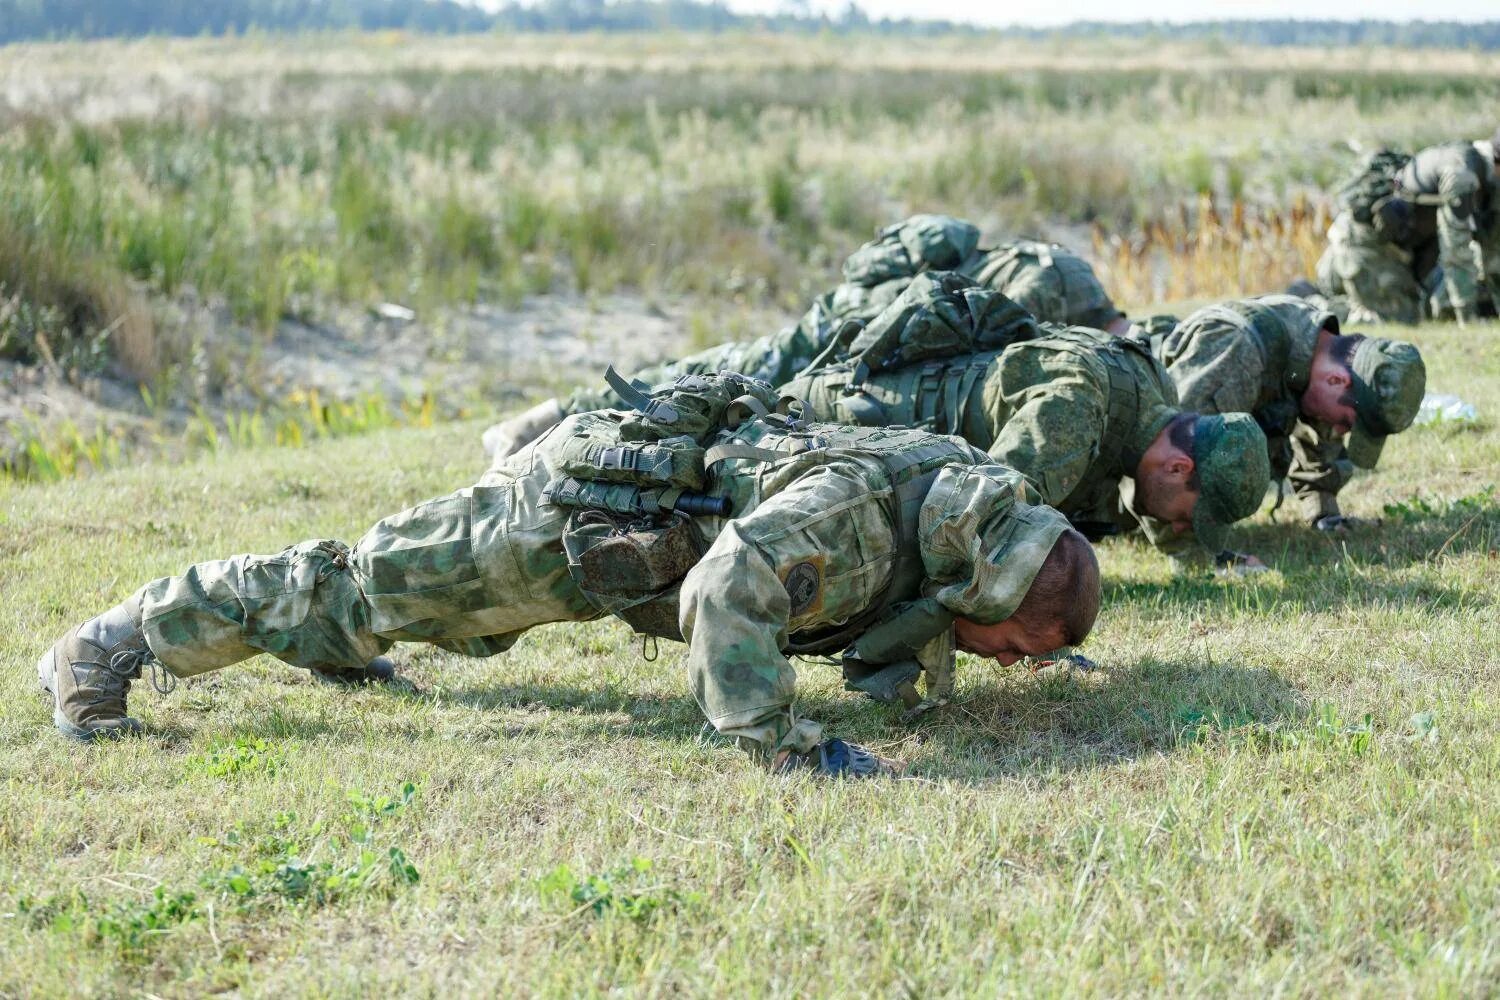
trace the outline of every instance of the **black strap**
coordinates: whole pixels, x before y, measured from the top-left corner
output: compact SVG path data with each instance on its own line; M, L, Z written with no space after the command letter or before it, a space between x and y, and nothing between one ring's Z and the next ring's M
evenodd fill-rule
M606 369L605 378L610 387L633 409L663 423L674 423L678 418L677 410L664 400L654 399L636 383L621 376L610 364Z

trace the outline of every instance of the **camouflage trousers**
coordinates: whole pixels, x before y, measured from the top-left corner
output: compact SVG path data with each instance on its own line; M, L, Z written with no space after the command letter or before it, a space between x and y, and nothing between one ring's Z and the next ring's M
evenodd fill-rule
M138 594L147 643L173 674L184 677L226 666L265 651L295 666L359 668L398 641L423 641L469 655L488 656L509 648L525 630L546 622L587 620L599 616L570 578L560 538L568 512L539 504L541 491L552 477L544 455L528 448L471 487L420 504L377 523L351 548L332 540L306 541L274 555L244 555L194 565L181 575L151 581Z
M1348 301L1348 320L1352 323L1390 322L1415 325L1423 318L1428 289L1423 280L1426 276L1416 274L1412 255L1386 239L1373 229L1341 216L1329 230L1329 244L1317 265L1317 279L1320 289L1329 296L1343 296Z
M1479 315L1494 318L1500 303L1500 225L1496 225L1476 238L1475 245L1478 251L1481 268L1478 295ZM1454 319L1455 313L1447 285L1443 278L1443 272L1439 268L1427 283L1432 289L1429 301L1429 311L1434 319Z

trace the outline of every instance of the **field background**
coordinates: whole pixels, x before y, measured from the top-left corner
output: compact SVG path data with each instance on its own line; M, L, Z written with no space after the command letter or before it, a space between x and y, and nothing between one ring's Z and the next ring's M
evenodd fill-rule
M1262 512L1244 541L1277 571L1244 581L1172 576L1164 560L1130 540L1102 546L1107 605L1086 651L1105 668L1090 676L961 662L960 704L909 730L884 709L842 693L832 667L803 668L803 708L845 734L913 762L910 780L858 787L766 778L702 729L673 647L646 663L626 629L607 623L539 630L506 657L478 662L405 645L395 654L416 690L339 693L266 659L131 700L153 736L115 747L75 748L53 734L31 665L64 628L193 560L324 536L353 540L374 518L475 479L485 416L630 359L766 331L835 279L838 260L880 224L925 209L979 220L991 238L1042 231L1086 249L1132 313L1277 287L1311 267L1327 191L1359 143L1417 144L1493 130L1500 66L1478 54L1179 45L703 36L433 39L394 35L8 46L0 54L0 367L14 445L0 493L0 995L593 994L903 995L1208 993L1488 995L1500 979L1500 571L1499 326L1406 330L1428 357L1430 388L1473 401L1481 420L1413 429L1348 494L1352 512L1387 518L1380 532L1336 541ZM410 323L370 317L386 301L417 310ZM322 368L305 361L330 342L344 347Z

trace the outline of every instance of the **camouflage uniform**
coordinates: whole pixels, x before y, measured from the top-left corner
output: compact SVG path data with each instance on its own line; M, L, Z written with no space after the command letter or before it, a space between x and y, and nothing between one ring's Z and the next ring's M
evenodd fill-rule
M1180 548L1167 526L1135 509L1132 478L1146 449L1181 410L1171 380L1143 346L1095 330L1051 328L1038 339L1019 342L1001 350L976 353L863 376L855 365L837 365L803 376L782 388L785 393L808 401L816 417L869 425L916 425L960 435L1000 463L1020 471L1046 501L1091 539L1139 527L1169 551ZM1198 539L1213 553L1225 549L1225 525L1253 514L1266 490L1264 437L1248 418L1201 422L1194 443L1203 490L1194 523Z
M978 229L970 223L944 216L916 216L883 230L881 235L852 254L844 266L845 281L817 298L795 325L756 340L722 344L678 360L639 370L632 375L633 380L648 386L666 384L681 375L727 370L754 376L776 386L791 380L819 356L843 324L851 320L868 321L897 298L920 270L935 267L954 269L1015 301L1041 321L1102 328L1123 315L1112 302L1087 261L1060 245L1020 239L988 250L978 248ZM897 277L869 265L871 253L895 243L894 236L914 224L943 229L952 234L953 258L917 262ZM622 398L605 387L576 390L549 419L560 419L561 415L623 406ZM913 247L907 261L918 259L917 248Z
M1396 176L1396 195L1370 224L1358 222L1348 210L1340 213L1329 230L1329 245L1318 265L1318 282L1325 295L1348 297L1351 322L1395 322L1415 325L1430 308L1428 298L1436 292L1439 302L1462 321L1478 316L1483 270L1492 266L1480 259L1481 245L1493 247L1494 214L1498 199L1492 143L1455 142L1419 151Z
M1171 376L1184 406L1202 413L1251 413L1267 436L1272 478L1289 480L1303 513L1310 522L1341 514L1336 495L1351 478L1354 466L1344 442L1328 425L1302 417L1299 400L1307 387L1321 332L1339 333L1338 318L1313 303L1287 294L1228 301L1195 311L1170 332L1151 339L1152 350ZM1406 343L1369 339L1355 353L1356 399L1362 401L1359 383L1374 382L1373 403L1360 407L1356 436L1368 443L1357 451L1364 467L1373 467L1384 435L1401 431L1412 421L1424 391L1425 373L1419 353ZM1360 373L1379 366L1381 375L1363 379Z
M760 755L783 747L805 752L818 743L821 727L792 713L795 672L783 652L800 640L848 626L896 601L933 597L950 612L986 624L1012 615L1066 523L1056 512L1038 505L1019 476L959 441L916 432L813 427L798 435L757 424L728 440L750 452L715 465L708 492L733 498L735 517L693 519L708 548L676 589L660 594L662 632L689 642L688 672L697 702L716 727ZM469 655L488 656L507 650L527 629L545 622L593 620L603 613L573 578L563 540L570 510L543 502L543 490L558 477L557 454L579 417L574 417L484 476L473 486L382 520L350 549L337 541L309 541L270 556L246 555L195 565L182 575L151 581L131 599L152 654L176 677L192 676L265 652L298 666L358 668L398 640L426 642ZM935 464L923 478L900 483L881 456L900 447ZM952 624L922 654L952 660ZM898 499L919 516L902 518Z

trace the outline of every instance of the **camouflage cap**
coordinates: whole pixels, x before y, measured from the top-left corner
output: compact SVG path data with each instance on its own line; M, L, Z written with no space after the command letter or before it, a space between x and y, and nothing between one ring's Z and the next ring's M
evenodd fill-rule
M942 468L923 503L919 517L919 535L925 572L928 578L942 585L932 597L955 615L983 625L997 624L1009 618L1021 603L1058 537L1070 526L1065 517L1051 507L1027 502L1035 496L1018 472L996 463L975 466L959 465Z
M1193 514L1193 530L1200 543L1212 553L1227 548L1228 526L1255 513L1264 498L1271 476L1267 442L1264 433L1251 415L1246 413L1232 413L1223 415L1199 416L1194 426L1192 455L1201 490Z
M1364 338L1356 348L1350 361L1356 423L1345 444L1350 460L1362 468L1374 468L1387 436L1405 430L1414 420L1425 392L1425 365L1417 348L1410 343L1382 338Z

